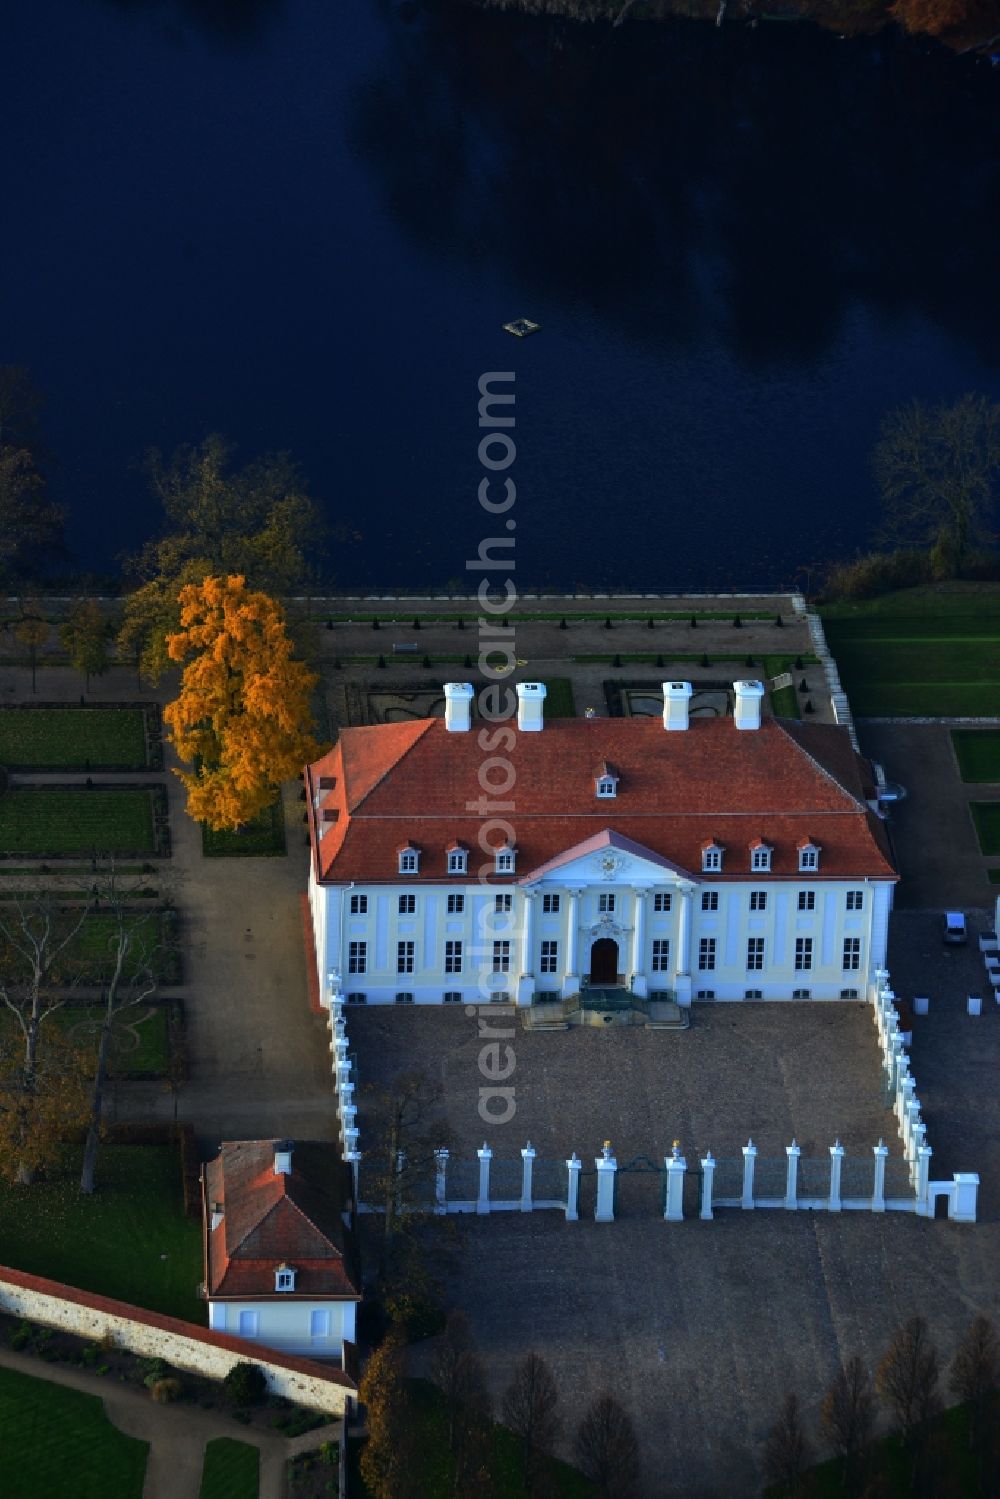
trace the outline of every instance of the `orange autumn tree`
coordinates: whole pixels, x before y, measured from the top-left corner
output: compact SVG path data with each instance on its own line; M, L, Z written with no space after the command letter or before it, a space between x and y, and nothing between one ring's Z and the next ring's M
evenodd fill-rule
M247 824L274 800L279 783L298 774L304 762L316 758L320 749L313 737L309 697L318 679L302 662L294 660L283 609L268 594L248 590L244 576L210 577L182 589L179 595L181 630L167 637L168 657L185 665L179 697L164 710L170 740L181 759L194 768L177 772L188 792L188 813L214 830L235 829Z

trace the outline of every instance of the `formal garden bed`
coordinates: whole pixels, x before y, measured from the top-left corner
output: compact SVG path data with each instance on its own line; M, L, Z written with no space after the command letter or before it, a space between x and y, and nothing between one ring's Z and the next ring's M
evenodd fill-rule
M78 706L52 703L0 707L0 763L15 771L74 770L78 771L161 770L163 762L161 709L158 703L113 703Z
M242 829L215 831L202 824L202 847L204 857L262 857L279 856L287 853L283 805L279 794L278 800Z
M119 1431L107 1417L100 1398L5 1368L0 1368L0 1450L3 1470L2 1491L6 1499L132 1499L142 1499L149 1444Z
M178 1065L185 1054L181 1036L183 1010L178 1002L144 1002L124 1008L114 1021L109 1064L109 1077L119 1081L155 1081L178 1073ZM105 1012L101 1005L74 1000L55 1012L47 1023L57 1025L63 1034L78 1048L92 1048L96 1063L97 1044ZM15 1021L8 1010L0 1013L0 1034L16 1042L19 1038Z
M1000 856L1000 802L970 802L970 809L982 852L986 856Z
M133 858L149 854L164 858L171 852L166 789L160 784L148 786L15 786L0 795L0 859L28 855L43 859L59 859L66 857L118 855Z
M985 729L953 730L951 736L962 780L968 783L1000 783L1000 731Z
M199 1499L257 1499L259 1487L260 1451L256 1446L230 1438L216 1438L206 1443Z
M134 945L123 966L122 977L126 985L149 970L158 983L175 986L182 982L182 959L177 935L179 918L174 907L132 907L131 902L124 912ZM114 913L98 909L91 912L60 954L57 978L66 985L97 986L103 984L114 972L118 939L118 918ZM61 903L53 913L54 941L59 942L79 920L81 907ZM0 938L0 961L10 976L17 976L18 961ZM16 928L11 912L0 909L0 917ZM0 891L0 901L14 901L14 896ZM36 892L22 892L29 905Z

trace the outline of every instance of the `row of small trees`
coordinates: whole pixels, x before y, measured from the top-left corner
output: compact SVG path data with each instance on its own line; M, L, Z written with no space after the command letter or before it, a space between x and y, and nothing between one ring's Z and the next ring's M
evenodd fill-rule
M467 1321L461 1312L451 1312L433 1355L430 1372L443 1397L444 1422L432 1428L440 1443L437 1451L428 1448L428 1427L420 1422L417 1408L419 1397L407 1380L406 1346L402 1332L394 1328L372 1354L358 1390L367 1414L368 1438L361 1457L361 1472L373 1499L405 1499L427 1493L427 1473L450 1470L452 1491L455 1496L488 1496L496 1490L494 1412L481 1359L472 1341ZM550 1367L539 1354L531 1352L517 1366L501 1400L499 1416L517 1441L521 1484L525 1495L543 1495L549 1491L545 1465L563 1428L559 1392ZM631 1418L614 1395L606 1391L591 1402L577 1425L572 1442L576 1465L593 1486L594 1499L636 1499L640 1492L639 1446Z
M843 1492L880 1499L892 1490L876 1447L881 1403L905 1460L910 1493L959 1494L948 1438L932 1431L932 1420L942 1409L942 1363L924 1317L913 1316L897 1331L878 1366L873 1381L860 1357L854 1355L837 1372L822 1401L819 1423L823 1442L840 1461ZM952 1359L946 1381L951 1393L965 1408L968 1437L980 1491L993 1494L1000 1471L993 1419L1000 1382L1000 1343L991 1320L979 1314L971 1322ZM776 1492L794 1499L810 1492L814 1449L805 1429L798 1396L789 1392L764 1442L764 1477Z

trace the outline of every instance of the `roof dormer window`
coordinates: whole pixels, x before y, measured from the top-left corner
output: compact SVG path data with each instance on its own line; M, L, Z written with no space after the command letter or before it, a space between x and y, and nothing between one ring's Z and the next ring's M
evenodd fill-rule
M755 872L769 872L771 869L772 847L766 844L761 838L753 842L750 847L751 859L751 870Z
M419 871L419 850L409 842L398 850L398 870L400 874L409 875L416 875Z
M456 842L450 845L447 850L447 870L449 874L466 874L468 867L468 851L465 846Z
M702 848L702 872L721 872L724 849L714 839L708 843L704 844Z
M798 851L800 872L812 872L818 870L820 848L810 840L799 844Z
M614 798L617 793L617 785L619 777L613 767L603 760L595 768L594 774L595 794L597 798L605 799Z
M515 870L515 857L516 851L513 847L508 846L495 850L495 874L513 874Z
M296 1271L284 1262L275 1269L275 1292L294 1292Z

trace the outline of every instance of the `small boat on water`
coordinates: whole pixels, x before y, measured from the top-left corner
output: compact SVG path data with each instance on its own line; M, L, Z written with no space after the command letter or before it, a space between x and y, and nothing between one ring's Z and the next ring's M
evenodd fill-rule
M504 324L503 329L515 336L522 338L539 331L541 324L524 317L513 320Z

